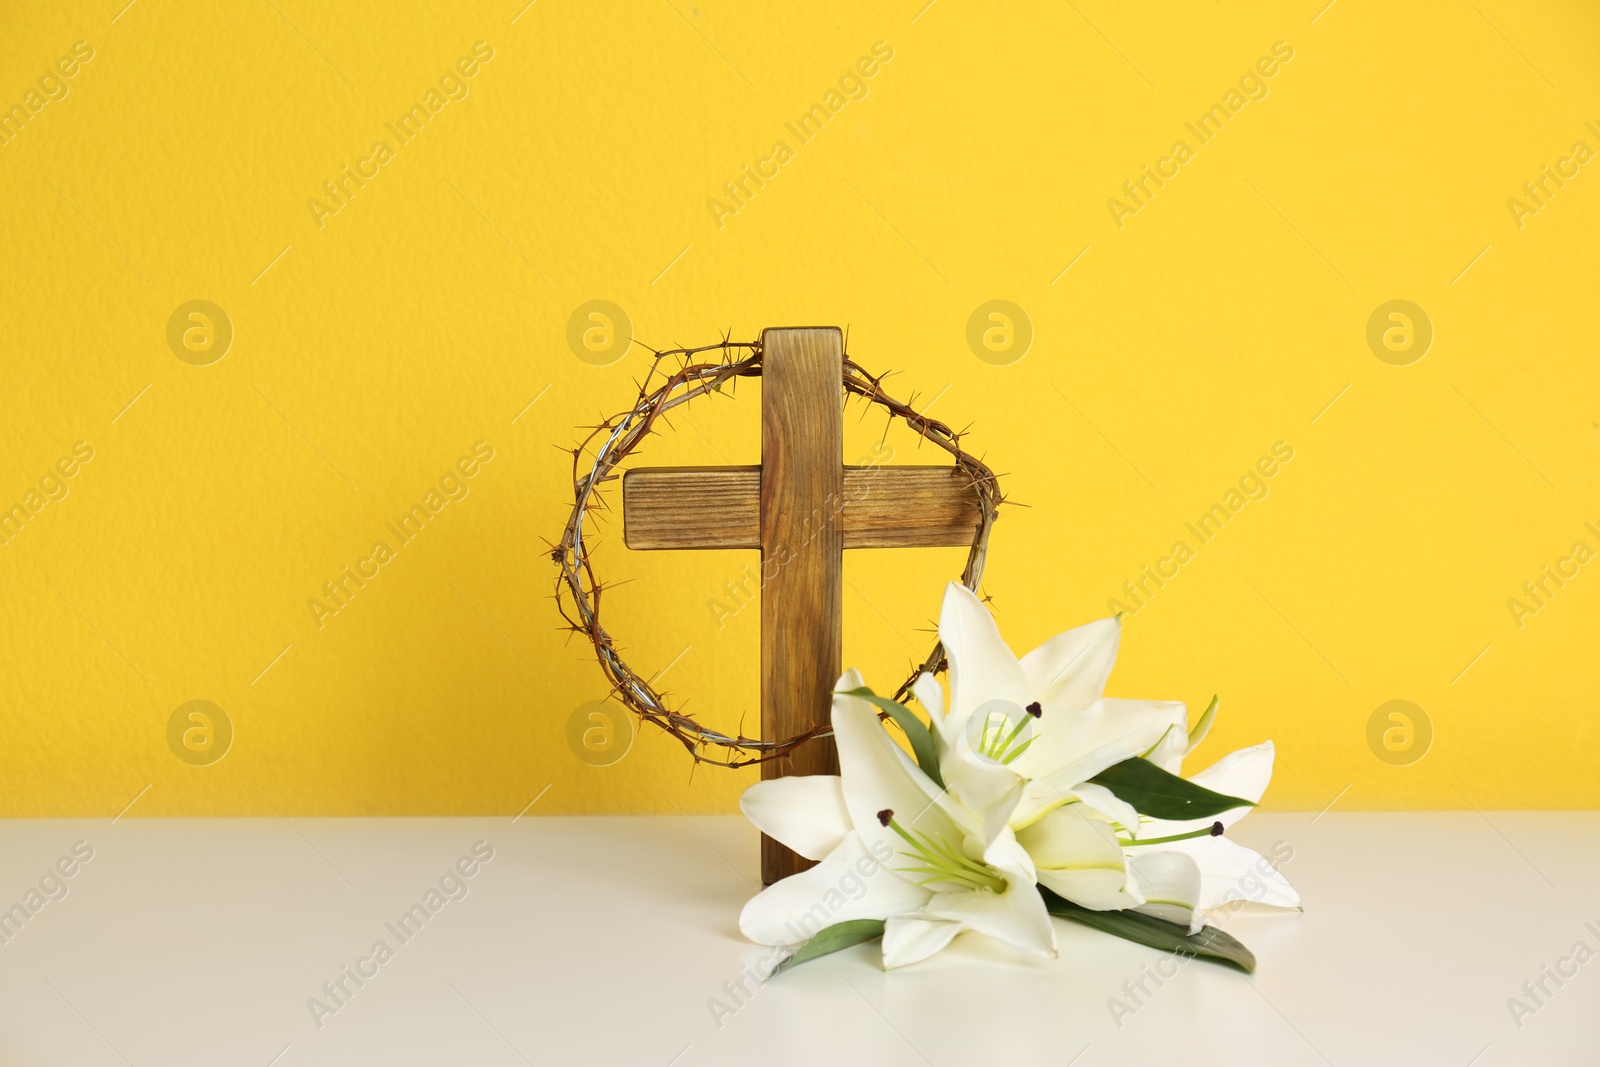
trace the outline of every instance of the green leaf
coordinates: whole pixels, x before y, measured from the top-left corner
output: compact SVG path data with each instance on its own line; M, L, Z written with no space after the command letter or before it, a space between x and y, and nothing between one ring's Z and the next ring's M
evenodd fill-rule
M863 686L854 690L841 692L867 701L888 713L909 739L915 757L920 768L942 789L945 785L940 772L936 747L929 726L921 721L907 706L890 699L878 696L868 687Z
M1142 757L1134 757L1109 767L1088 781L1107 788L1120 799L1130 804L1141 814L1157 819L1177 821L1205 818L1242 806L1255 806L1250 801L1217 793L1172 774Z
M1256 960L1252 952L1233 936L1210 925L1191 935L1186 926L1166 921L1133 910L1096 911L1084 908L1061 897L1041 885L1039 889L1049 912L1146 946L1210 960L1237 968L1246 973L1255 973Z
M824 928L805 942L795 954L781 964L773 974L779 973L796 965L882 936L885 929L885 920L862 919L843 922Z

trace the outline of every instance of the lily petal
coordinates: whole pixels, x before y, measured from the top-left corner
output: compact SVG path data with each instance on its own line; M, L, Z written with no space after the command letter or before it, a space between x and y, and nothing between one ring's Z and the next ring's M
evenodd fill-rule
M1032 882L1010 881L1005 892L999 893L987 890L938 893L926 906L928 916L956 921L969 928L1028 952L1050 958L1057 957L1055 933L1042 898Z
M1233 752L1208 768L1190 777L1190 781L1216 792L1258 803L1271 779L1275 751L1273 742L1268 742ZM1226 811L1215 817L1191 820L1148 820L1142 828L1140 835L1149 838L1174 836L1203 828L1219 820L1227 829L1246 816L1253 808L1242 806Z
M1115 834L1107 823L1085 816L1081 805L1073 804L1053 810L1016 835L1018 842L1027 850L1036 866L1038 882L1067 899L1093 910L1113 910L1137 907L1145 902L1129 877L1123 853Z
M1052 811L1029 827L1016 833L1016 841L1027 851L1037 868L1064 869L1114 866L1119 871L1124 869L1122 850L1109 824L1089 818L1081 811L1079 805L1069 805Z
M1023 793L1025 784L1023 778L1005 764L974 752L969 739L964 731L954 736L941 761L941 771L951 795L973 813L983 813L982 838L985 847L989 846L1006 826Z
M839 775L810 775L763 780L748 787L740 798L740 810L756 828L808 859L819 860L833 851L852 828Z
M1174 723L1182 727L1187 711L1182 703L1102 698L1086 709L1052 715L1053 709L1046 706L1032 746L1010 765L1019 773L1043 785L1031 791L1042 808L1019 810L1013 820L1024 824L1059 802L1075 787L1116 763L1148 751ZM1052 789L1057 799L1051 804Z
M740 915L740 931L751 940L768 946L801 943L827 926L855 919L881 919L919 912L932 894L894 874L870 852L854 831L847 834L839 846L816 866L783 879L764 889L746 904Z
M984 862L999 871L1009 880L1031 886L1036 880L1036 866L1030 854L1020 843L1013 832L1007 829L984 849L983 856Z
M1118 651L1121 627L1117 618L1107 618L1078 627L1053 637L1023 657L1021 665L1031 697L1042 702L1069 708L1084 708L1101 698Z
M844 800L852 824L867 846L877 853L885 846L895 853L903 850L906 842L878 816L890 811L900 826L958 843L982 828L977 819L950 801L883 730L872 707L861 699L836 692L833 698L832 720L839 759ZM847 672L839 688L846 688L854 672ZM958 813L967 817L958 821Z
M921 916L894 916L887 920L882 942L884 968L892 969L921 961L945 948L963 926L958 922Z
M938 634L949 659L950 702L946 723L963 729L967 718L980 704L993 699L1006 699L1024 707L1030 700L1022 667L1000 635L994 619L972 591L956 581L947 586L941 612Z
M974 810L983 813L981 835L983 846L988 847L1007 829L1010 817L1023 795L1024 781L1001 764L988 764L973 755L957 756L949 763L947 783L959 799Z
M1192 781L1214 791L1256 802L1260 801L1270 781L1275 757L1275 746L1271 740L1252 747L1236 750L1206 769L1192 776Z
M1234 901L1247 901L1285 908L1301 907L1301 897L1285 877L1260 854L1225 837L1195 839L1174 844L1186 846L1183 850L1194 858L1201 875L1201 887L1198 906L1208 910L1225 906Z
M1072 791L1076 798L1089 808L1111 822L1116 824L1131 836L1136 837L1140 831L1139 816L1133 805L1116 797L1108 788L1094 783L1082 783Z
M1128 862L1146 902L1136 910L1172 922L1187 924L1193 933L1204 924L1203 913L1197 910L1201 894L1201 874L1195 859L1184 851L1162 849L1128 852Z
M942 686L934 675L924 671L918 677L911 687L912 694L923 707L928 714L932 723L937 731L945 716L944 691Z
M1181 775L1182 762L1188 751L1189 743L1187 734L1179 724L1170 725L1156 745L1144 754L1145 758L1167 772L1176 775Z
M1039 870L1039 883L1064 898L1089 910L1104 911L1136 909L1147 902L1123 869L1098 868L1094 869L1073 869Z
M1192 753L1205 739L1209 732L1215 718L1219 704L1219 698L1214 695L1212 700L1197 722L1189 732L1187 752Z

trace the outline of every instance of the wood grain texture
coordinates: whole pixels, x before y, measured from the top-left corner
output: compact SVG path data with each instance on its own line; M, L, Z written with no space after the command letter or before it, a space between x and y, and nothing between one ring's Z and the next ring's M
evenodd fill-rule
M977 492L954 467L845 467L842 463L843 436L842 335L838 328L781 328L762 332L762 465L739 467L640 468L623 476L624 540L630 549L759 549L761 553L761 736L766 739L791 739L829 722L833 687L841 671L844 548L969 546L982 517ZM784 760L762 763L762 777L839 773L836 747L830 737L798 745ZM762 875L768 885L813 864L766 836L762 837Z
M639 468L623 476L624 540L632 550L760 549L761 467L720 467ZM843 494L834 502L824 502L818 521L841 525L844 549L969 546L981 517L977 494L950 466L881 466L843 468Z
M760 478L760 540L763 580L761 595L761 698L763 738L787 738L829 721L832 689L842 669L843 531L839 524L816 521L829 501L843 494L842 333L836 328L777 328L762 331L762 474ZM831 738L810 741L794 750L782 766L773 761L761 764L764 780L784 775L838 774L837 751ZM765 835L762 840L762 876L769 884L813 864Z

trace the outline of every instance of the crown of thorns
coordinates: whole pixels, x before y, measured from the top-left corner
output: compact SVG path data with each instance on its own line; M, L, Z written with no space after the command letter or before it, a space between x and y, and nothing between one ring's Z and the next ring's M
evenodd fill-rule
M609 587L596 577L585 527L592 514L607 509L600 488L619 476L614 472L647 437L660 432L655 425L673 408L762 372L761 342L733 342L727 340L703 347L654 350L650 368L639 385L636 404L596 425L572 451L575 501L559 541L552 546L551 557L559 568L555 598L568 629L589 639L611 688L611 696L638 716L679 740L695 761L731 768L780 759L804 742L832 735L832 726L820 725L793 737L760 739L717 731L666 705L662 694L625 662L612 635L601 625L601 596ZM924 439L947 451L976 492L980 513L960 581L975 591L982 575L989 535L1003 499L995 472L960 446L963 434L888 395L881 386L885 376L868 373L845 352L842 381L845 393L887 410L890 424L897 418ZM922 664L916 667L894 695L902 701L920 673L944 671L947 659L938 641Z

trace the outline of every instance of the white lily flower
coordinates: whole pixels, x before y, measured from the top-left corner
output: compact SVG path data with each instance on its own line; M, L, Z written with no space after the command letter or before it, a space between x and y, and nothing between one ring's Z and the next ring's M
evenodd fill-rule
M1132 836L1141 832L1134 809L1087 780L1112 765L1155 749L1169 733L1184 734L1188 714L1182 703L1109 699L1102 695L1119 647L1120 622L1106 618L1055 636L1019 660L1004 642L990 613L970 590L954 581L947 586L938 631L949 662L950 693L948 710L943 708L943 690L930 675L919 679L913 691L935 722L941 751L963 756L973 748L969 735L989 736L989 723L1020 722L1023 714L1035 718L1025 744L1021 738L996 757L1026 779L1023 797L1010 820L1014 829L1023 829L1062 805L1080 801Z
M1080 906L1094 910L1134 909L1199 929L1207 911L1242 897L1286 908L1299 906L1299 895L1262 856L1219 835L1251 810L1241 806L1214 818L1172 822L1141 817L1132 807L1089 779L1123 760L1142 756L1173 775L1210 728L1210 711L1191 734L1182 703L1109 699L1103 695L1120 639L1120 622L1106 618L1057 635L1019 659L1004 642L989 612L970 590L955 582L946 587L939 634L949 660L950 698L946 709L942 686L929 674L918 679L912 690L933 721L945 778L959 794L973 764L1001 763L1027 779L1009 822L1035 863L1039 883ZM1191 780L1214 791L1257 803L1270 780L1273 750L1271 742L1232 754Z
M1146 846L1131 841L1128 854L1135 859L1161 851L1183 853L1194 861L1201 877L1194 906L1197 912L1212 911L1239 899L1284 908L1299 908L1302 900L1284 876L1263 856L1223 835L1184 837L1211 824L1219 824L1224 831L1246 816L1252 808L1239 806L1211 819L1180 821L1146 820L1142 836L1146 840L1177 837L1184 839ZM1272 776L1275 748L1271 741L1236 751L1188 779L1210 790L1258 803Z
M1056 956L1054 929L1035 884L1035 865L1007 822L1022 793L1022 779L1000 765L974 766L957 772L963 791L941 790L884 731L871 704L844 692L862 687L860 675L852 669L840 679L833 702L832 719L841 775L772 779L753 784L741 798L741 808L758 829L819 864L768 887L746 904L739 922L744 935L762 944L783 945L804 941L822 929L852 919L884 919L884 966L895 967L921 960L944 947L961 930L975 930L1037 955Z

